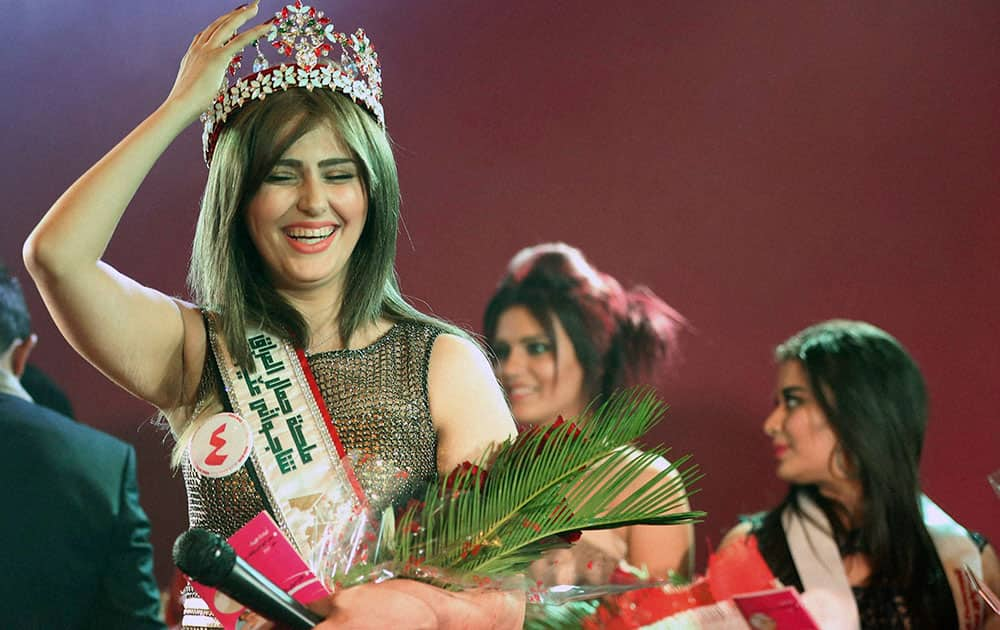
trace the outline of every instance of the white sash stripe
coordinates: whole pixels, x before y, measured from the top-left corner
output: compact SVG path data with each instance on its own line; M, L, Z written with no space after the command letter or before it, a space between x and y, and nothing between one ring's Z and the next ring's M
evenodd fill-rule
M826 516L810 498L800 494L798 498L801 516L788 507L782 514L782 523L792 558L803 584L803 598L808 606L811 592L823 600L835 600L840 619L820 619L821 615L811 609L823 628L858 629L860 623L857 606ZM958 614L959 626L962 630L973 630L982 624L985 608L969 587L962 573L964 563L979 577L983 576L981 556L966 530L923 494L921 505L926 527L945 572Z
M247 421L254 431L254 446L251 461L279 526L309 565L316 570L323 559L312 557L323 544L322 537L345 526L364 510L365 502L348 460L340 456L343 451L332 426L328 425L310 384L303 358L289 343L258 330L248 330L248 337L256 370L252 373L236 366L222 340L210 325L210 340L233 411Z

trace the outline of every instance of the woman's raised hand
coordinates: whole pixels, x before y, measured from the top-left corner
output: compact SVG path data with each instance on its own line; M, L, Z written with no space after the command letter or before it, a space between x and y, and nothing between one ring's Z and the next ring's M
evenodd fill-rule
M263 37L272 26L268 22L234 35L258 11L256 2L222 16L195 37L183 59L174 85L166 101L65 191L33 231L25 245L24 260L61 331L76 350L123 388L167 412L194 403L198 389L196 380L185 380L186 375L200 375L204 359L204 332L196 309L135 281L100 261L124 210L159 156L183 130L213 103L231 58L256 38Z
M196 35L182 60L178 74L167 100L181 107L193 119L208 108L217 94L231 59L255 40L264 36L271 28L270 22L263 23L241 33L237 33L238 29L257 14L259 0L254 1L221 16L201 32Z

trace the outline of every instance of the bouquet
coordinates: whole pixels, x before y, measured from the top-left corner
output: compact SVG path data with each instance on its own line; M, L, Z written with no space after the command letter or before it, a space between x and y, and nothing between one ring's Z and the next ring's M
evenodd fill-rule
M623 562L611 577L611 583L631 585L629 589L594 600L561 607L550 607L528 618L526 625L527 630L692 630L704 628L719 630L748 630L752 627L785 627L806 630L818 627L808 614L794 588L782 588L759 553L755 538L749 538L731 543L709 557L707 574L687 583L651 581L639 571ZM747 625L750 618L759 624L766 620L773 625Z
M332 590L354 584L401 577L420 579L453 589L488 587L528 589L530 601L543 602L558 598L558 594L528 583L523 573L545 550L568 546L581 529L617 528L629 524L671 525L692 522L704 515L700 512L674 512L688 496L690 484L699 477L696 467L688 464L689 456L682 456L628 497L618 497L620 488L626 487L667 451L661 447L640 452L632 445L661 418L667 407L648 390L631 390L614 395L592 413L571 422L560 419L549 427L535 427L502 444L478 462L465 462L446 477L437 480L397 514L389 508L376 518L364 515L347 528L342 523L327 530L321 552L310 564Z
M270 556L270 567L255 567L302 603L349 586L398 578L417 579L450 589L494 588L527 591L529 602L541 605L599 596L603 591L590 587L559 586L549 589L529 581L523 573L546 550L569 546L583 529L614 528L629 524L671 525L696 521L703 512L673 512L682 505L699 474L686 455L622 498L619 489L632 485L666 450L660 447L640 452L633 444L661 418L666 407L647 390L633 390L613 395L596 410L571 423L560 419L551 426L530 429L493 450L477 462L465 462L445 477L436 480L398 512L389 507L378 514L337 502L316 501L308 509L309 543L305 557L299 557L266 512L228 539L250 564ZM208 607L224 625L240 617L243 610L217 599L219 593L196 582L194 586ZM355 470L377 469L382 476L394 477L390 465L347 453L346 458Z

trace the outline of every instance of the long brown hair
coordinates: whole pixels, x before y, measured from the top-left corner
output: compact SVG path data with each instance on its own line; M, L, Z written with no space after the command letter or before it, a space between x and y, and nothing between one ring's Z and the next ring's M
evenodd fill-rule
M928 598L928 579L943 580L932 541L926 530L920 506L919 464L928 418L928 398L924 379L916 362L898 340L880 328L862 321L830 320L802 329L775 349L776 362L798 361L807 373L811 389L838 439L850 473L862 483L863 501L858 527L858 547L868 555L871 566L870 585L900 590L912 615L912 621L929 620L942 612L934 610ZM829 518L837 544L844 544L850 534L840 517L844 507L820 494L815 486L792 486L786 499L768 518L777 519L787 505L797 510L797 494L802 491L812 497ZM935 629L947 624L931 624Z
M338 325L345 344L358 329L383 317L393 321L414 320L465 336L459 329L417 311L401 297L394 269L400 202L398 177L389 139L370 114L341 93L326 89L309 90L294 88L248 104L230 119L218 138L197 225L188 277L189 287L198 304L221 315L221 333L237 364L252 365L245 338L250 323L300 346L308 345L308 328L301 314L276 291L244 224L245 209L278 159L303 135L321 125L329 125L357 159L369 202L366 222L349 262Z
M418 312L401 296L394 268L400 206L400 194L396 167L388 135L366 111L342 94L325 89L309 90L294 88L248 104L229 120L217 141L194 238L188 277L190 291L199 305L218 314L219 331L237 365L253 366L246 339L247 326L254 325L302 347L308 343L308 328L301 314L276 291L245 226L244 211L277 161L301 137L321 124L329 125L357 159L368 199L367 220L348 264L347 278L338 317L341 337L346 344L356 330L383 317L393 322L417 321L470 340L468 333L446 322ZM186 443L208 401L217 393L200 388L197 402L189 408L178 410L190 422L183 422L171 460L179 466Z

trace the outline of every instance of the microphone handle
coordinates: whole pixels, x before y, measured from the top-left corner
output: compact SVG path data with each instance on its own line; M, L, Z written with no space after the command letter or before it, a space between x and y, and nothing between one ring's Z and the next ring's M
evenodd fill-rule
M272 621L280 623L292 630L311 630L314 626L323 621L324 617L312 611L297 601L237 555L235 564L229 576L215 587L253 611Z

